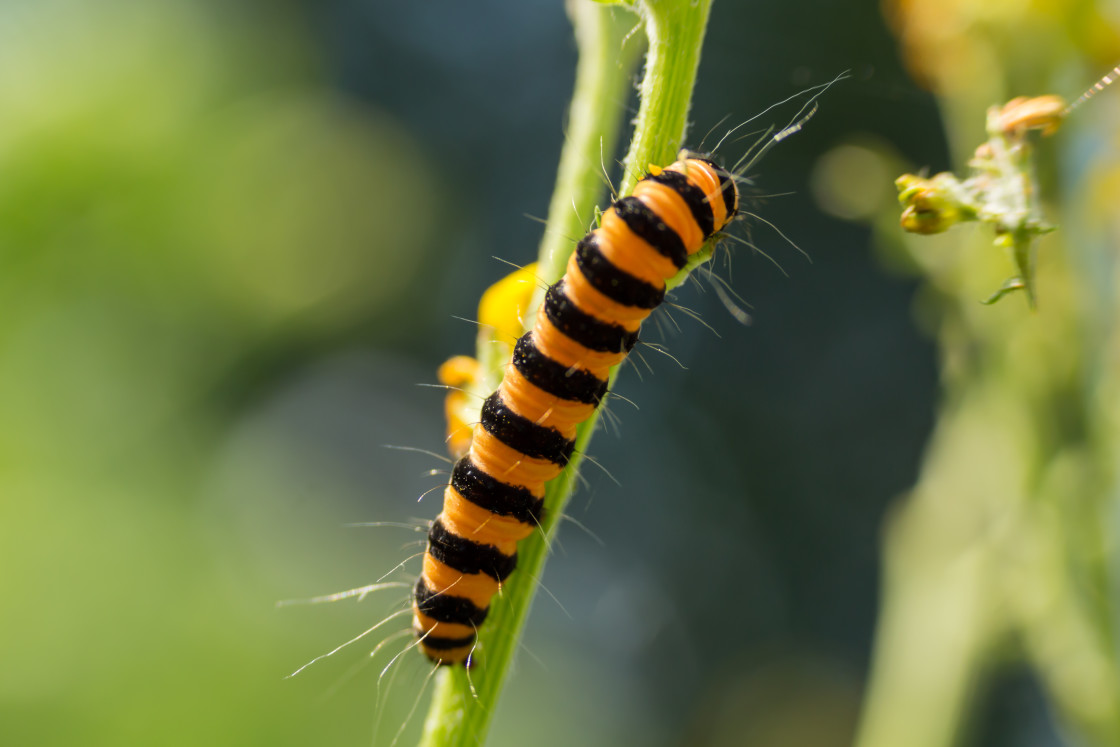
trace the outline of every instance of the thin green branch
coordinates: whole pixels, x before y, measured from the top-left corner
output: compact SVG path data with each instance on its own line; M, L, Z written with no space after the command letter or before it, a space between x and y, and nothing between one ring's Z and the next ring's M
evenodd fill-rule
M568 10L573 22L579 54L567 133L549 208L547 225L538 252L538 277L550 285L562 276L575 240L587 233L606 190L607 171L614 155L634 68L644 47L642 34L636 33L640 20L634 13L622 7L575 0L568 0ZM534 310L543 296L543 290L537 294Z
M646 0L638 5L644 18L649 44L646 67L640 90L641 101L632 142L625 160L621 194L629 194L650 164L665 165L675 160L686 133L690 104L712 0L685 2L678 0Z
M636 18L615 8L574 1L568 4L581 54L568 132L540 255L539 276L550 283L559 278L576 239L584 234L602 192L602 158L613 152L614 134L618 130L630 73L629 58L636 54L636 45L625 47L622 42L635 26ZM440 673L421 743L425 747L461 747L483 745L496 703L513 659L552 540L575 484L581 459L598 419L594 416L579 427L575 457L559 477L547 485L542 530L519 544L518 568L491 605L489 617L478 635L478 666L469 671L461 667L446 667ZM711 0L645 0L634 5L641 14L649 40L649 52L641 90L641 102L634 137L625 162L625 173L620 194L631 192L646 164L672 162L683 139Z
M601 163L614 153L632 74L641 49L640 37L623 43L639 21L633 13L621 8L574 0L567 5L575 30L579 58L567 132L546 227L539 252L538 276L550 284L562 275L575 238L584 235L605 190ZM519 640L547 551L547 536L554 529L558 512L550 510L540 532L519 544L519 568L492 603L488 620L478 633L478 664L469 674L461 667L445 667L439 674L421 742L426 747L446 747L482 744ZM568 485L576 476L575 464L550 485L550 493L563 485L563 495L571 494ZM591 429L587 429L576 446L581 452Z

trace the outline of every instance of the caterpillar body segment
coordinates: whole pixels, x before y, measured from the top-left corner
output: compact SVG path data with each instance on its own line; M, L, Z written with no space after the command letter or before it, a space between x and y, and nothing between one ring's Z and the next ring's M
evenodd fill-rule
M516 566L516 544L538 528L546 482L559 475L572 456L577 426L589 418L606 394L610 369L621 362L637 342L640 325L663 300L667 284L712 235L723 229L737 213L739 195L732 175L708 160L683 154L677 163L654 169L636 185L633 195L620 199L603 214L600 225L581 240L568 263L564 277L548 289L532 329L518 340L500 386L484 403L468 452L456 464L444 495L443 509L431 525L421 576L415 588L413 629L426 656L436 664L466 664L473 650L478 626L485 620L492 597Z

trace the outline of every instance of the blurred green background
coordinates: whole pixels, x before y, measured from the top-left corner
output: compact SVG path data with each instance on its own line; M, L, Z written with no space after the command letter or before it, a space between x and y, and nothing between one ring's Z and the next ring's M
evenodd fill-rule
M369 584L420 548L421 535L402 528L345 527L347 523L429 520L438 510L438 459L384 445L443 451L442 392L426 387L442 359L473 348L476 299L514 263L531 261L551 189L576 58L561 2L388 3L377 0L257 2L0 1L0 709L0 743L16 745L387 744L407 715L427 668L412 652L378 685L391 653L368 657L380 633L287 681L283 676L399 608L404 590L327 605L276 608L274 603ZM755 174L763 214L809 254L810 262L758 223L750 237L786 270L740 247L716 269L752 305L753 325L738 327L706 285L679 293L719 334L682 319L683 332L652 332L686 368L656 356L622 376L619 432L601 432L591 450L619 484L591 465L570 511L595 534L565 526L492 733L491 745L846 745L852 741L871 667L884 517L916 479L940 394L929 293L915 324L916 265L892 243L896 170L952 167L935 98L912 82L877 4L715 2L692 114L695 133L732 125L803 88L850 70L803 132L770 153ZM1034 674L1013 658L977 692L963 745L1064 745L1066 741ZM984 82L996 63L971 62L981 116L962 154L982 140L982 108L1012 94L1078 93L1098 72L1070 41L1036 66L1067 84L1062 90L1003 90ZM1102 58L1117 50L1103 18L1082 4L1070 9ZM1047 6L1023 5L992 25L1041 18L1034 44L1045 38ZM859 143L856 162L836 161L836 146ZM1024 325L1033 322L1018 298L1003 302ZM400 740L414 742L423 706ZM1116 104L1101 103L1098 117L1117 116Z

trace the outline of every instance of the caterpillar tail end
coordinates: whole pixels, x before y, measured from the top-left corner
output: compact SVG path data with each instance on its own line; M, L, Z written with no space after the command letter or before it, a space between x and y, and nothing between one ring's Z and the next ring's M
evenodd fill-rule
M440 623L435 623L432 627L426 628L421 615L414 605L414 615L413 632L418 639L417 644L424 655L434 664L441 666L451 666L462 665L469 668L473 665L472 656L476 647L476 637L473 632L467 636L456 637L440 635Z

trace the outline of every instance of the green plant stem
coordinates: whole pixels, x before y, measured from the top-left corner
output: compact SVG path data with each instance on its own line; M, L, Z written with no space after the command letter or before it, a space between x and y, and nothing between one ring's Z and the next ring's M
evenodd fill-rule
M568 0L567 7L574 26L579 56L566 136L548 214L547 225L539 247L537 275L546 284L553 284L563 275L574 241L587 232L605 193L604 170L614 156L632 74L644 45L644 36L633 32L641 21L635 14L620 6L595 4L584 0ZM540 290L530 308L535 309L545 293Z
M649 44L645 73L640 88L640 107L630 148L623 162L624 172L620 193L625 195L630 193L650 164L665 165L675 160L686 133L690 103L712 0L685 2L678 0L646 0L639 5L644 18Z
M549 283L559 278L576 239L585 233L588 221L601 192L601 153L611 153L629 74L621 41L636 22L615 9L574 1L569 4L581 53L569 130L540 255L539 275ZM461 667L445 667L438 673L435 693L420 742L423 747L461 747L483 745L498 698L513 659L550 546L566 504L573 491L581 459L595 427L596 415L580 426L576 442L576 455L562 474L547 485L541 531L519 543L517 571L503 586L478 637L479 665L468 671ZM631 192L646 164L672 162L683 138L711 0L646 0L638 4L649 39L649 53L641 90L641 103L634 136L627 158L621 195Z

